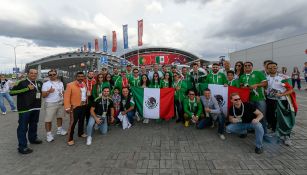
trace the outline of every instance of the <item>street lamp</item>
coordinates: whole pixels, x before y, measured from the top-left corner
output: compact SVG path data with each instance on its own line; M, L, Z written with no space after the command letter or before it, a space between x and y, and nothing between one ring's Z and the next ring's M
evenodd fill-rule
M15 70L16 76L17 79L17 68L16 55L16 48L21 46L25 46L23 45L13 45L5 43L2 44L12 47L14 50L15 66Z

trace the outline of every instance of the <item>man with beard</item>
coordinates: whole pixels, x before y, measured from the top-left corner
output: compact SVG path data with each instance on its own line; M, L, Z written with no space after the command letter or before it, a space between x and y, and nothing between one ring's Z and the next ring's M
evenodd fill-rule
M203 72L199 71L199 67L197 63L193 63L192 66L193 69L191 73L190 74L191 78L191 82L194 89L195 91L196 89L197 93L196 95L199 95L200 93L200 84L205 82L206 76L207 75Z
M227 85L227 79L224 73L220 72L219 73L219 69L220 69L218 64L217 63L213 63L212 68L212 72L208 74L207 79L206 77L205 83L211 84L226 85Z

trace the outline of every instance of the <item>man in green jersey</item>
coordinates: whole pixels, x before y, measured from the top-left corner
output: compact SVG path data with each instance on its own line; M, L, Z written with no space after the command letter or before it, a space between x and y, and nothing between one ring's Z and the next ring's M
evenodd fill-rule
M226 85L227 85L227 79L224 73L220 72L219 73L219 69L220 69L218 64L217 63L213 63L212 68L212 72L210 72L207 76L206 81L205 79L205 83L211 84Z

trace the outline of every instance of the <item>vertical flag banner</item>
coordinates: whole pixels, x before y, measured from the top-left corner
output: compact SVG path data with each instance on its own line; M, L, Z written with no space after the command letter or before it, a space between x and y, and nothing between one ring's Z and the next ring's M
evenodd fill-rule
M138 21L138 46L142 46L143 44L142 40L143 32L143 20L144 19Z
M88 42L88 51L91 52L91 42Z
M83 46L81 46L80 49L81 52L83 52Z
M87 45L85 43L83 47L84 47L84 52L87 52Z
M123 25L123 37L124 45L124 49L128 49L128 25Z
M117 50L117 42L116 31L112 31L112 52L116 52Z
M99 43L97 37L95 40L95 52L98 52L99 50Z
M175 114L173 106L174 106L174 95L175 91L174 88L164 88L160 89L158 88L144 88L134 87L133 86L132 91L134 95L134 99L138 112L145 118L155 119L159 119L159 118L167 120L171 119L174 115Z
M103 52L107 52L108 48L107 40L107 36L103 36Z
M108 64L108 57L107 56L104 56L100 57L100 64L103 64L104 65Z

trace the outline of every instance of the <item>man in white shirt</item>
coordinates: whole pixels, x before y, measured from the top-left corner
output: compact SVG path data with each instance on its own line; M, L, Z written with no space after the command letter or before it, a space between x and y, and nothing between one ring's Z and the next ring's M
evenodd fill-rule
M9 93L10 88L13 83L12 82L12 81L6 79L4 75L0 75L1 76L0 89L0 107L3 115L7 114L6 113L6 108L4 104L4 97L8 101L12 111L16 112L17 110L13 100Z
M55 139L54 138L51 131L53 118L56 117L57 119L57 135L66 135L67 133L62 127L62 117L64 117L63 97L64 87L62 82L58 80L57 76L57 72L55 69L51 69L48 73L49 78L50 80L44 83L43 82L42 91L42 95L45 99L45 127L47 134L47 142L51 142Z
M160 78L164 77L163 76L163 74L160 70L159 72L159 65L158 64L154 64L153 66L153 70L148 73L148 77L150 81L151 80L153 79L153 75L155 72L158 73Z

